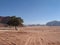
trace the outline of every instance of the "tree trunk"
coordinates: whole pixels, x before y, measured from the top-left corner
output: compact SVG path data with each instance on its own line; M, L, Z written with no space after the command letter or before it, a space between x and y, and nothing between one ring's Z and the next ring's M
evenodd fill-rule
M18 30L16 26L15 25L15 30Z

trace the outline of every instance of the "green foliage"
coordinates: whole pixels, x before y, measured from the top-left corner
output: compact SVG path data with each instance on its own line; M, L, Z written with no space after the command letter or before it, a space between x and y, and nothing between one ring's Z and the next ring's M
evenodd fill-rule
M11 16L13 17L10 17L9 21L7 23L8 25L15 26L21 25L23 23L23 19L20 18L22 17Z
M13 17L10 17L9 21L6 23L10 26L15 26L16 31L17 30L16 26L23 25L22 22L23 24L23 19L20 18L22 17L11 16Z

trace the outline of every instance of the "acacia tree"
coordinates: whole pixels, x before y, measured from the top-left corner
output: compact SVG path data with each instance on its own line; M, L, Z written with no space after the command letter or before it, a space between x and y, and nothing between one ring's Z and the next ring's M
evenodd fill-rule
M11 16L13 17L10 17L9 21L6 23L10 26L14 26L17 31L17 26L22 25L23 25L23 19L20 18L22 17Z

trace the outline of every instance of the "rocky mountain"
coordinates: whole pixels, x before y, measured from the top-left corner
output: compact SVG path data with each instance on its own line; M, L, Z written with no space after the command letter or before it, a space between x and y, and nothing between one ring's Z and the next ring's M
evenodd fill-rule
M60 26L60 21L51 21L46 24L48 26Z
M0 23L6 24L8 21L10 17L8 16L5 17L1 16L0 17Z
M7 23L10 17L9 16L3 17L5 16L0 16L0 27L6 26L5 27L7 26L6 22Z

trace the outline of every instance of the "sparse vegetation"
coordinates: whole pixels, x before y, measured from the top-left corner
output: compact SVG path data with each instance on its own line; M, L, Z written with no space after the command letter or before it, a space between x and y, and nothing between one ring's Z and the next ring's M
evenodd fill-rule
M22 22L23 24L23 19L21 19L21 17L12 16L12 18L11 16L7 23L9 26L15 26L16 31L17 30L17 26L22 25L23 25Z

